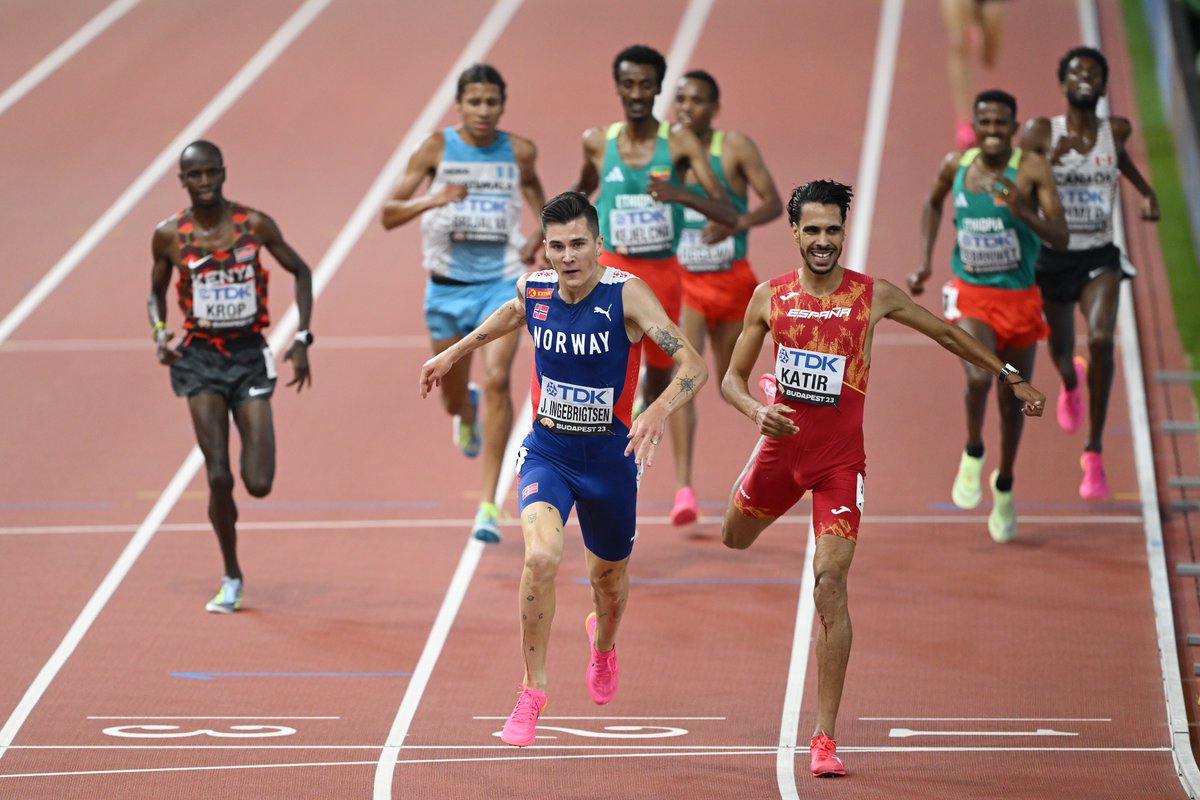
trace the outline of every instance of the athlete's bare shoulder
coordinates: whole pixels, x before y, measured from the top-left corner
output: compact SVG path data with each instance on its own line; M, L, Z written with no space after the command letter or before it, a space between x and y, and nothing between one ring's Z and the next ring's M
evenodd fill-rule
M1113 136L1118 143L1123 145L1132 132L1132 123L1128 118L1116 116L1112 116L1109 120Z
M1022 149L1026 151L1039 152L1044 154L1049 152L1051 136L1051 123L1048 117L1035 117L1027 121L1022 131L1020 143Z
M518 159L527 159L536 156L537 152L537 148L533 141L523 136L508 131L509 138L513 148L514 154Z

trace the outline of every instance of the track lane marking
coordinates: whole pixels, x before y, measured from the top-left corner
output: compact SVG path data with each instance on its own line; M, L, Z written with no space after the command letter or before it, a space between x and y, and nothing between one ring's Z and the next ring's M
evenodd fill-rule
M852 228L848 252L852 255L859 254L860 271L866 272L866 257L887 125L904 5L903 0L884 0L878 31L868 104L866 135L860 157L857 179L859 188L856 223ZM802 698L807 671L815 612L813 562L815 554L815 535L810 519L804 558L803 573L784 698L775 768L778 787L782 800L799 800L795 769Z
M496 757L465 757L404 759L397 763L414 765L512 762L520 765L532 761L562 761L610 759L753 756L770 755L775 747L747 748L731 750L686 752L557 754L553 755L530 755L528 751L546 749L536 746L522 748L523 753ZM1171 752L1169 747L858 747L847 746L843 751L862 754L883 753L1047 753L1137 753L1154 754ZM370 766L375 761L324 761L314 762L242 765L221 765L27 773L0 775L0 779L158 773L178 773L204 771L219 771L351 766Z
M192 141L198 138L220 118L333 0L307 0L284 23L201 111L160 153L0 322L0 345L8 340L13 333L119 223L177 161L180 151ZM0 734L0 758L4 741Z
M394 771L403 742L466 592L485 545L471 537L465 547L438 614L385 742L376 766L373 800L391 800ZM670 50L671 63L686 63L690 58L713 0L689 0ZM527 430L531 417L531 397L523 404L524 414L517 414L502 463L515 463L515 453ZM497 493L498 499L506 496L514 476L513 470L502 470ZM453 96L457 73L452 69L438 93L446 95L445 107ZM508 9L504 24L516 11L522 0L501 0L489 16L497 15L499 7ZM439 112L421 128L432 128L443 113ZM482 26L475 38L481 38ZM466 67L475 58L461 64ZM662 115L656 102L656 114Z
M19 78L0 94L0 116L4 113L113 24L138 4L141 0L115 0L110 5L103 9Z
M1146 554L1163 686L1175 770L1182 786L1190 797L1200 796L1200 770L1192 747L1187 709L1189 701L1184 695L1175 630L1175 621L1159 507L1156 472L1145 385L1138 377L1143 375L1137 317L1130 281L1121 281L1119 292L1118 329L1122 366L1134 443L1134 453L1143 510ZM1101 48L1101 35L1096 0L1076 0L1081 37L1088 46ZM1128 253L1120 188L1118 184L1114 215L1114 241L1124 252ZM1096 111L1103 116L1108 116L1110 111L1107 97L1102 97Z

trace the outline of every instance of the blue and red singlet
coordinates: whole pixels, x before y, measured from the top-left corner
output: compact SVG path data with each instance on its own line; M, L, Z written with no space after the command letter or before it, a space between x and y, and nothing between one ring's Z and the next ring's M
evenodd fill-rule
M633 276L604 266L601 279L587 296L572 304L564 301L559 294L557 273L552 270L537 271L527 278L524 297L527 325L534 344L534 367L531 385L534 424L521 449L518 463L520 508L537 501L555 505L565 522L573 505L577 507L586 547L599 557L616 562L630 554L634 532L638 470L632 455L624 455L632 419L632 406L638 378L641 344L631 342L626 331L622 292L625 282Z

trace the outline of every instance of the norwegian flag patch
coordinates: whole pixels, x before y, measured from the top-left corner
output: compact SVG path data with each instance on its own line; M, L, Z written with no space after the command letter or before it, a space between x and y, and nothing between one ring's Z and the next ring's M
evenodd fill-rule
M549 308L547 304L536 303L534 307L533 315L535 319L543 321L547 319Z

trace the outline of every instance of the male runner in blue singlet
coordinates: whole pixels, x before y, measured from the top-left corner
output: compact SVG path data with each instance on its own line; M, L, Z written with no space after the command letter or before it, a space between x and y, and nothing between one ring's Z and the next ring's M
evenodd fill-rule
M603 706L616 694L618 679L615 640L628 595L628 564L635 536L636 496L641 464L651 464L668 418L693 398L708 376L703 361L668 316L647 285L633 275L598 263L602 245L596 211L583 194L569 191L551 200L541 212L547 255L552 267L519 278L516 296L493 313L479 328L424 364L420 379L421 396L426 396L461 357L526 325L534 341L534 424L518 455L519 490L525 551L519 601L525 669L518 700L500 736L508 745L525 746L535 741L537 717L546 705L546 652L555 610L555 578L563 552L564 524L573 506L578 512L595 610L585 621L590 653L585 683L594 702ZM672 384L634 420L631 416L643 338L650 337L678 366Z

